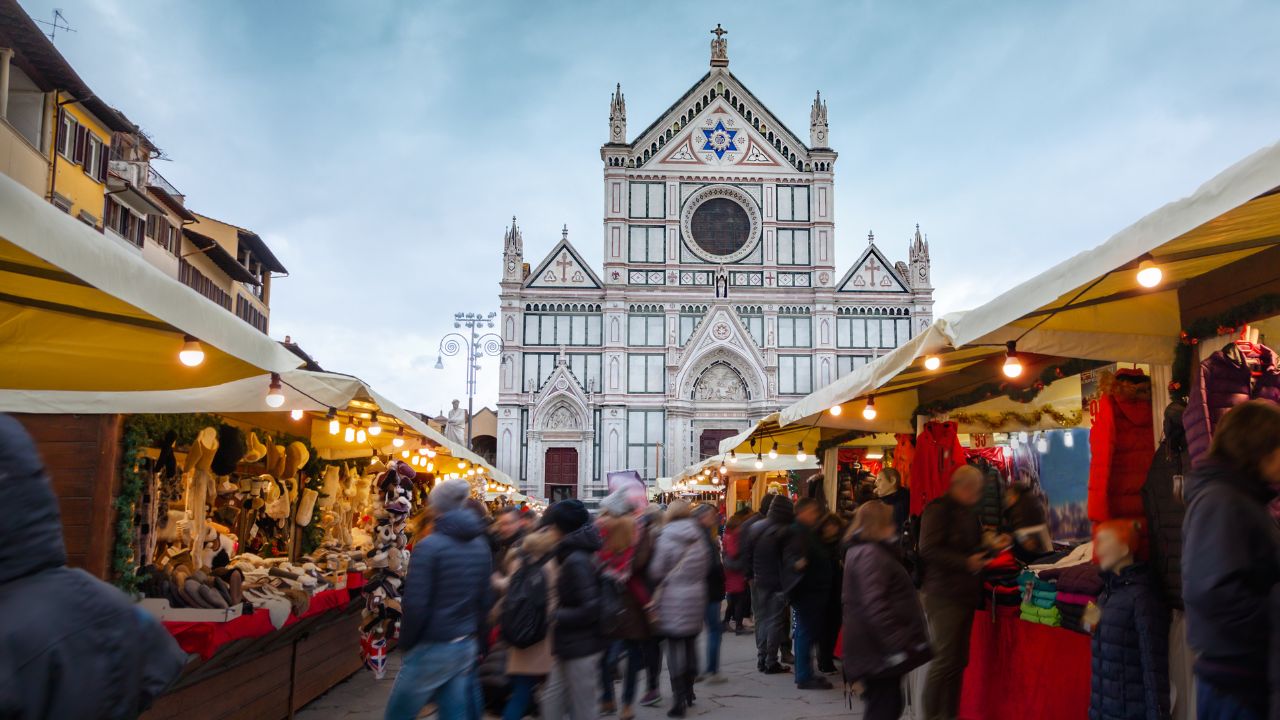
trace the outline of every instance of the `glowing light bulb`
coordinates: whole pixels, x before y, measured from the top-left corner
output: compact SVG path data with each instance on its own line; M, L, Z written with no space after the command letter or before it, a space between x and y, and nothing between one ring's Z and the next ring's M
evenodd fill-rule
M799 462L803 462L807 460L807 455L804 448L803 441L798 446L796 457Z
M356 430L355 438L357 443L362 444L366 442L367 438L367 434L364 428L361 427Z
M1049 442L1047 437L1042 432L1036 442L1036 448L1038 453L1045 454L1049 451Z
M757 470L762 469L764 465L762 456L758 454L754 464Z
M401 452L401 457L405 459L410 459L411 457L411 453L407 450L405 450Z
M427 447L425 445L420 447L419 446L418 453L421 455L428 455L429 451Z
M770 459L777 459L778 455L778 446L777 442L774 442L768 454Z
M382 427L378 419L377 412L373 413L372 412L371 423L367 433L371 436L376 436L380 435L382 431Z
M1064 447L1069 448L1074 448L1074 435L1071 430L1067 430L1063 436L1063 443Z
M1139 264L1139 268L1136 277L1137 281L1142 287L1149 288L1153 288L1157 286L1162 282L1163 276L1162 269L1150 260L1144 260Z
M867 420L874 420L878 414L874 404L874 396L869 396L867 402L862 412L862 416Z
M341 427L336 414L336 408L330 407L326 416L329 420L328 427L329 434L336 435L340 432Z
M427 460L426 467L427 472L434 472L434 465L432 462L428 461Z
M403 447L405 443L404 432L403 428L400 428L395 436L392 441L393 446L397 448Z
M279 374L272 372L268 392L265 398L266 404L272 408L280 408L285 402L285 398L282 389L282 383Z
M720 480L719 476L713 476L711 480L711 484L714 485L718 485L720 484Z
M722 460L722 463L719 469L719 474L724 475L728 473L728 469Z
M203 363L205 357L205 353L199 341L191 335L185 335L183 345L178 355L180 362L187 367L196 367Z
M355 441L355 428L349 424L345 429L344 434L344 440L349 443Z
M930 355L925 358L924 364L924 368L929 371L935 371L941 367L941 358L935 355Z
M304 411L300 409L294 409L290 411L290 416L292 420L297 421L302 419L304 415Z
M731 450L727 461L731 464L735 464L739 461L736 455L736 452Z
M1015 342L1011 341L1008 344L1007 354L1002 367L1002 371L1005 376L1011 378L1015 378L1021 375L1023 371L1023 366L1017 354Z
M839 403L831 407L829 411L832 416L840 416L842 413L842 407Z

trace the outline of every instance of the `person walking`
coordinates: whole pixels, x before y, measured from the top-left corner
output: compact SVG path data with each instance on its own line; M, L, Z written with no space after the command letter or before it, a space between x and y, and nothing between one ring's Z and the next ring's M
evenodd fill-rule
M436 516L432 533L414 545L402 599L403 616L398 645L404 658L384 714L388 720L412 720L426 704L435 701L441 720L478 720L479 708L474 701L476 660L480 652L480 632L492 604L491 551L480 516L463 507L471 488L464 480L450 480L435 487L427 499Z
M710 684L724 684L727 678L720 674L720 655L723 629L722 610L726 594L726 576L718 534L719 514L714 505L700 504L694 509L694 516L704 530L704 535L710 559L707 578L707 598L705 624L706 630L706 660L705 671L698 676L698 681L706 680Z
M781 674L791 672L791 668L780 662L782 647L786 633L786 613L787 595L799 578L797 565L802 559L795 556L793 524L795 520L794 505L787 495L773 495L766 520L758 524L754 530L758 536L753 543L752 566L757 598L757 670L766 674ZM763 645L758 641L763 634Z
M867 503L857 509L851 526L843 573L843 665L845 681L852 684L864 703L863 720L898 720L904 709L902 681L906 674L929 660L931 653L924 613L910 577L889 545L895 538L898 531L891 506L881 503Z
M740 555L746 578L749 584L748 588L751 611L754 624L754 634L758 657L763 657L767 646L768 628L762 621L764 599L761 594L754 573L754 562L755 548L761 532L765 528L767 515L776 495L767 492L762 499L759 511L751 515L743 524L739 533Z
M632 720L640 672L646 667L642 645L651 635L644 609L651 596L645 573L652 553L652 545L648 534L640 531L632 505L625 492L620 490L611 494L601 501L601 514L597 522L604 544L599 554L601 572L607 582L613 582L620 599L620 617L601 665L601 690L600 715L605 716L617 711L614 683L619 659L624 657L626 662L619 716L620 720Z
M1225 414L1216 429L1208 455L1192 472L1186 483L1186 512L1183 528L1182 578L1188 642L1197 657L1195 663L1197 715L1201 720L1257 719L1280 716L1280 709L1268 695L1268 664L1275 675L1280 659L1271 649L1280 633L1280 617L1272 609L1280 592L1280 535L1276 522L1276 488L1280 486L1280 408L1268 401L1254 400L1237 405Z
M726 630L732 628L737 635L745 634L744 620L750 610L750 598L743 561L741 545L742 527L750 512L744 509L733 515L728 521L723 539L723 562L725 570L726 608L724 618Z
M654 632L650 622L648 636L640 642L644 661L646 684L646 691L639 701L642 706L655 707L662 705L663 698L660 688L662 673L662 652L661 639ZM650 562L652 557L652 548L662 527L664 514L663 508L655 504L648 504L639 516L638 529L640 537L636 544L648 547ZM655 585L649 579L646 566L643 571L636 574L647 587L647 594L651 596Z
M948 493L926 505L921 522L920 555L924 563L924 605L933 637L935 657L929 669L923 696L925 720L953 720L957 717L964 671L968 663L969 643L974 613L980 604L981 582L978 574L986 562L980 522L975 510L981 494L983 475L975 466L963 465L953 473Z
M602 546L601 538L585 506L579 499L565 499L557 502L548 508L542 520L543 525L557 541L555 553L560 566L556 587L558 605L554 615L553 662L543 699L541 717L545 720L595 720L600 658L606 645L601 626L602 611L599 576L595 556Z
M162 626L118 589L78 569L68 568L60 512L48 473L29 434L14 417L0 414L0 487L5 497L6 519L0 527L0 629L0 718L64 718L137 717L182 673L187 656Z
M673 700L668 717L684 717L687 706L695 700L694 687L697 664L696 639L704 620L707 601L707 576L711 562L703 528L693 519L691 506L686 500L677 500L668 507L666 524L657 538L649 573L656 586L650 605L656 620L655 631L666 639L668 664Z
M528 647L509 646L505 670L510 681L511 693L502 715L503 720L520 720L529 714L537 686L550 674L553 664L552 652L555 614L557 603L556 587L560 568L554 556L556 537L549 530L544 529L526 534L509 552L504 590L510 589L510 583L522 570L527 573L542 573L536 587L545 588L545 635ZM515 601L515 597L509 595L502 600L504 604ZM527 602L541 602L542 598L527 598Z
M837 671L835 664L835 653L842 624L842 582L843 554L841 550L845 529L843 521L835 513L828 513L821 522L819 528L820 540L824 547L830 567L831 589L827 596L827 601L822 623L821 633L817 641L817 661L818 672L827 675L835 675Z
M898 470L893 468L884 468L877 474L874 486L874 493L877 499L893 508L893 522L900 532L908 520L910 507L910 492L901 486L901 476Z
M832 564L828 548L822 543L819 527L823 514L822 506L815 498L805 498L796 503L792 555L797 558L798 581L790 592L791 603L796 615L795 642L795 681L798 688L808 690L833 688L830 682L814 674L814 656L817 643L823 632L825 614L833 583Z

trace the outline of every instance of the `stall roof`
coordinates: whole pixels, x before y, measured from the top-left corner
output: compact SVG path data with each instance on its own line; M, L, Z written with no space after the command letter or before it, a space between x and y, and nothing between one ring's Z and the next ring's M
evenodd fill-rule
M296 368L302 361L276 342L142 259L137 251L98 232L61 211L6 176L0 175L0 347L0 384L9 389L101 391L162 390L217 385L237 379ZM191 369L176 360L186 334L199 338L206 352L204 363Z

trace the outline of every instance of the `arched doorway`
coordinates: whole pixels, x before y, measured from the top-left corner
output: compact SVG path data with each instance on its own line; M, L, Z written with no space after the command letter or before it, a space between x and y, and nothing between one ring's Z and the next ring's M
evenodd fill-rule
M578 493L578 453L576 448L564 447L546 449L544 460L544 477L547 499L552 502L564 499L576 498Z

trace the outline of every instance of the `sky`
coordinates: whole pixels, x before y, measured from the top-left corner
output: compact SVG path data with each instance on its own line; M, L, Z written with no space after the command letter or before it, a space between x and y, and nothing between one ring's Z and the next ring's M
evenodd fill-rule
M146 130L168 158L154 164L198 212L258 231L291 273L272 285L271 335L296 340L327 369L358 375L401 405L433 414L464 394L465 363L454 357L434 370L438 347L456 312L496 312L504 229L518 216L528 261L536 265L568 226L571 242L598 269L603 248L601 143L606 142L609 99L615 83L623 84L631 134L642 130L708 70L710 27L725 25L732 72L803 139L815 90L828 101L831 144L837 151L835 212L839 271L856 260L871 229L892 261L903 260L916 222L930 238L938 314L971 307L1114 234L1155 208L1185 195L1233 162L1279 138L1280 3L1082 0L1068 3L893 0L854 2L739 2L723 5L658 2L488 1L19 0L30 15L47 20L58 6L75 33L60 32L55 43L93 90ZM497 362L483 363L477 405L496 402Z

